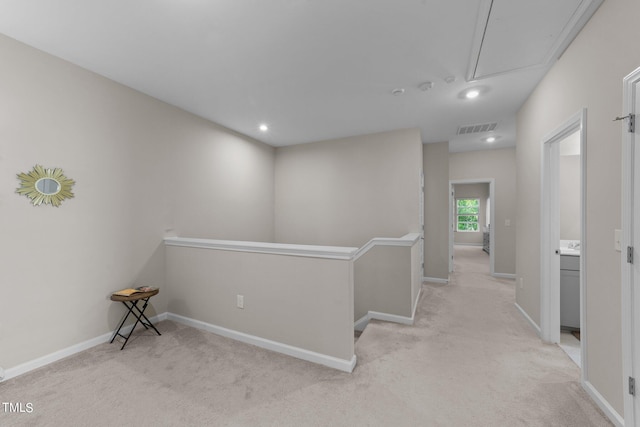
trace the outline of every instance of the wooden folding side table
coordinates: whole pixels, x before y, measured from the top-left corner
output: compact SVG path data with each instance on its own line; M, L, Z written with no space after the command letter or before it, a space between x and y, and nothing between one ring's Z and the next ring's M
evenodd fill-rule
M159 293L159 289L156 288L145 292L137 292L127 296L112 294L110 298L113 301L118 301L123 303L127 307L128 311L113 336L110 342L112 344L116 337L119 336L125 339L125 340L120 350L124 348L139 322L148 330L150 326L158 335L162 335L144 314L146 308L151 297ZM130 314L137 318L133 327L127 336L120 333L120 331ZM138 307L139 301L144 301L142 307Z

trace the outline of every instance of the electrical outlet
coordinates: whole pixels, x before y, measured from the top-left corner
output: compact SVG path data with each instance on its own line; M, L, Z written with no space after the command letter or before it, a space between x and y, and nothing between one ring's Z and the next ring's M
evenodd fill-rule
M505 219L505 225L506 227L510 227L511 226L511 222L510 219Z
M520 277L519 280L519 286L522 290L524 287L524 281L523 277Z
M244 296L239 294L237 296L237 308L243 309L244 307Z

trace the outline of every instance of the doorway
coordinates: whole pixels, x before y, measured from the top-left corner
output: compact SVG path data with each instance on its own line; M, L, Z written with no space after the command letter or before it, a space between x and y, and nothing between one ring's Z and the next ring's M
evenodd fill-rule
M483 185L488 186L488 199L482 200L482 197L487 197L483 193L476 197L467 197L470 193L458 194L465 199L478 200L479 222L477 228L481 240L477 241L469 240L473 243L478 243L485 248L489 255L489 268L491 276L495 275L494 263L495 253L495 202L494 198L495 190L495 178L487 178L484 179L450 180L449 203L449 273L452 273L454 268L454 246L458 225L454 218L457 214L457 205L456 200L460 198L456 194L456 186L464 186L465 190L469 189L478 185ZM485 232L489 241L485 242Z
M580 197L581 167L580 130L576 131L559 141L559 180L558 185L559 207L559 219L560 293L560 346L578 366L581 366L581 359L580 300L580 264L581 246Z
M631 393L631 388L635 385L637 373L640 368L640 301L640 292L635 292L640 283L640 262L637 261L638 255L632 252L636 242L640 242L640 149L635 148L640 142L634 123L637 119L637 113L640 109L640 67L623 79L623 105L626 116L622 147L623 155L622 167L623 171L622 194L622 220L621 241L619 249L623 250L622 267L622 358L624 385L624 424L634 426L640 414L640 403L636 393Z
M561 344L561 325L567 322L565 312L561 313L561 294L565 296L564 303L569 295L574 299L572 304L576 312L577 319L571 321L571 328L580 330L579 355L582 379L584 375L586 362L585 300L585 257L586 253L585 226L586 199L585 195L586 135L586 108L576 114L542 140L543 150L541 209L541 336L545 342ZM571 191L577 192L579 208L570 213L574 217L579 216L579 228L567 226L567 221L561 214L566 194L561 199L561 177L565 174L564 167L561 174L562 155L569 151L566 147L573 144L574 153L578 152L578 182ZM567 292L567 286L561 282L561 265L563 270L570 270L571 292ZM575 259L564 259L569 252L580 255ZM562 241L573 241L573 244L561 245ZM570 144L571 136L574 142Z

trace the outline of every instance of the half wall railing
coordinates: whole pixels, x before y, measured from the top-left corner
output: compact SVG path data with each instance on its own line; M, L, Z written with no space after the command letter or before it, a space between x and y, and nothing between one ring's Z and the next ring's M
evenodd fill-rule
M413 233L399 238L374 238L361 248L220 240L177 237L165 238L165 268L168 298L168 318L241 341L348 372L352 371L356 363L354 347L354 320L358 319L357 327L362 327L372 318L411 324L420 287L419 234Z

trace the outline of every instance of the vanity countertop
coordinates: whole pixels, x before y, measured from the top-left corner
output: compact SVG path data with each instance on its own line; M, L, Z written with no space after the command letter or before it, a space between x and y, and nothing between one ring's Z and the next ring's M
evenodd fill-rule
M578 249L566 248L562 248L561 246L560 251L560 255L572 256L576 256L579 257L580 255L580 250Z
M580 244L580 240L560 240L559 251L560 255L576 256L580 256L581 245Z

